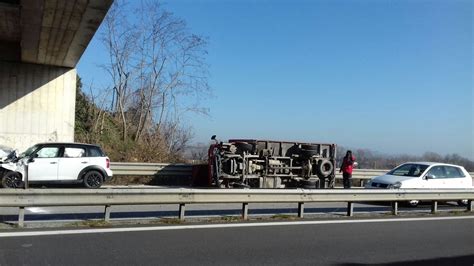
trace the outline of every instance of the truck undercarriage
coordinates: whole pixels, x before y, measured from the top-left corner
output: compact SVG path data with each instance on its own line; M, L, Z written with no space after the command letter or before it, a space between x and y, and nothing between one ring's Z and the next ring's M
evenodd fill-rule
M336 148L336 144L310 143L303 143L283 141L240 139L234 139L227 142L217 142L209 148L209 179L212 186L227 187L279 188L292 187L315 188L334 187Z

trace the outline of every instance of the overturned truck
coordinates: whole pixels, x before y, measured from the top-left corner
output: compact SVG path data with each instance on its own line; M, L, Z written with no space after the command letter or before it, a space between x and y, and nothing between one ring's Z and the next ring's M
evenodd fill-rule
M305 143L282 141L243 139L232 139L227 142L217 142L209 147L209 181L213 186L231 188L229 187L276 188L300 187L307 188L330 188L334 187L336 156L336 144Z

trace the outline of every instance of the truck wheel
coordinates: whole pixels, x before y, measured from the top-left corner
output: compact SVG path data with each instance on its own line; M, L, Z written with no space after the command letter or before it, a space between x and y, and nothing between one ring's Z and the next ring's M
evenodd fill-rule
M318 151L316 150L308 150L302 149L300 153L302 157L307 158L309 158L318 154Z
M318 176L324 178L330 176L334 169L334 165L333 164L330 160L325 159L318 161L317 174Z
M232 186L233 188L240 189L250 188L250 186L246 184L240 183L234 183Z
M302 187L306 189L315 189L317 184L317 181L315 180L303 180L302 183Z
M318 150L319 148L319 146L317 145L306 144L302 144L301 147L301 149L306 150Z
M253 150L253 145L246 142L237 142L234 144L240 152L247 152L251 153Z
M21 188L22 186L22 178L20 174L16 172L7 172L3 177L1 183L3 188Z

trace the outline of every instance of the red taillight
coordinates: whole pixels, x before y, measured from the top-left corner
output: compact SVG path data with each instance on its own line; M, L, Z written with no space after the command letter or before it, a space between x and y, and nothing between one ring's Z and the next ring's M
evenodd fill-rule
M106 158L106 168L109 169L110 167L110 159L108 158Z

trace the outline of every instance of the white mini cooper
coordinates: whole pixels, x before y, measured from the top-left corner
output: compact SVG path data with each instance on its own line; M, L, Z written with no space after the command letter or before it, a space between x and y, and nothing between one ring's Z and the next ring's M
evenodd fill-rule
M18 156L13 152L2 162L0 162L0 173L1 185L6 188L18 188L24 186L26 170L29 183L81 183L88 188L98 188L107 180L111 178L113 174L110 168L110 161L99 146L95 145L75 143L40 143L31 147Z

